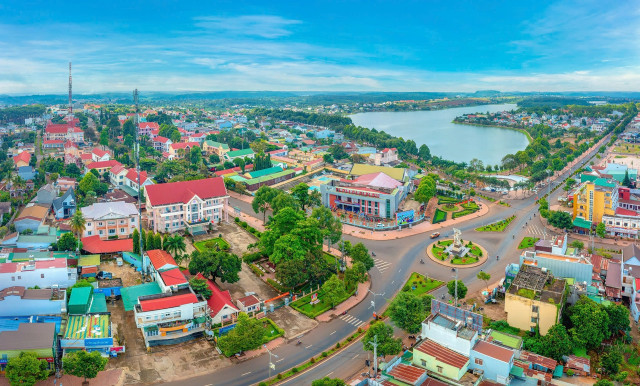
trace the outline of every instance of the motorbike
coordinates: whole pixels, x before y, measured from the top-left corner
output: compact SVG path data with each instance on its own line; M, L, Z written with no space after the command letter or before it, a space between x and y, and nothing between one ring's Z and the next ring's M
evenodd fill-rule
M299 340L296 342L296 346L300 345L301 344L303 343Z
M424 260L422 258L420 261L421 264L424 264Z
M496 256L496 260L499 260L499 256Z
M372 251L371 254L374 258L376 256L375 252Z

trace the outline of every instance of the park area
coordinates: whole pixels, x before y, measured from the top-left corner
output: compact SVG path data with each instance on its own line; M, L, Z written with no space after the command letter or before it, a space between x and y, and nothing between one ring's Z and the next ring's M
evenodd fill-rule
M518 249L523 249L530 248L534 246L536 242L540 240L540 238L534 237L524 237L520 243L518 247Z
M435 224L446 221L451 212L451 218L454 219L470 214L474 213L480 209L477 203L471 200L467 201L462 201L458 198L442 196L438 196L438 208L436 208L433 218L432 223Z
M515 215L506 219L495 222L475 229L477 230L475 231L484 232L503 232L507 227L515 218L516 217Z
M206 250L214 250L212 249L221 250L229 250L230 247L228 242L226 242L222 237L212 238L213 239L202 240L194 243L194 247L199 251L202 252Z
M614 147L613 152L614 153L631 154L640 155L640 144L622 143L620 143Z
M291 303L291 307L310 318L314 318L331 309L332 306L327 296L325 296L324 292L321 288L319 291L311 292L307 295ZM346 287L345 295L335 303L340 304L354 294L358 284L352 284L348 283ZM315 304L311 304L314 292L317 295Z
M403 287L403 292L410 292L416 295L421 296L432 291L437 288L444 284L443 282L432 278L427 278L423 275L416 272L413 272Z
M450 263L454 265L467 265L476 263L483 257L484 253L482 248L474 244L470 241L463 246L469 250L462 256L457 256L448 252L447 249L455 240L440 240L433 244L428 251L432 257L434 257L443 262L451 258Z

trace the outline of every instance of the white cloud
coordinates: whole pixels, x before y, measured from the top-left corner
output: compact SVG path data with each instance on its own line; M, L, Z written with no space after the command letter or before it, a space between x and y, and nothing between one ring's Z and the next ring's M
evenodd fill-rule
M242 15L244 16L230 17L210 16L194 18L198 27L215 32L225 32L233 35L248 36L258 36L264 38L272 39L290 35L293 32L288 28L297 24L301 24L300 20L286 19L279 16L267 15Z

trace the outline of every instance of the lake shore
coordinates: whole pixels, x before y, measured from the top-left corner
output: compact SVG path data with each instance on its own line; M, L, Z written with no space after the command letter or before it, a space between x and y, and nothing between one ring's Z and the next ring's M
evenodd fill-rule
M496 128L514 130L514 131L518 131L524 134L527 138L529 142L529 143L533 142L533 139L529 133L525 130L520 128L510 127L508 126L492 125L477 123L458 122L454 120L454 121L451 122L454 124L460 125L479 126Z

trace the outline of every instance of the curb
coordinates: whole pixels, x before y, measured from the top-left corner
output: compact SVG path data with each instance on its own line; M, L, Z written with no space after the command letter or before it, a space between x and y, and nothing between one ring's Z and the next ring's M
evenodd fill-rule
M472 264L462 265L457 264L453 264L446 262L444 262L433 256L431 252L436 242L432 242L425 250L425 254L433 261L443 266L453 268L459 269L470 268L474 268L483 265L488 259L488 254L487 250L478 243L473 244L482 250L483 254L481 259L477 262Z

